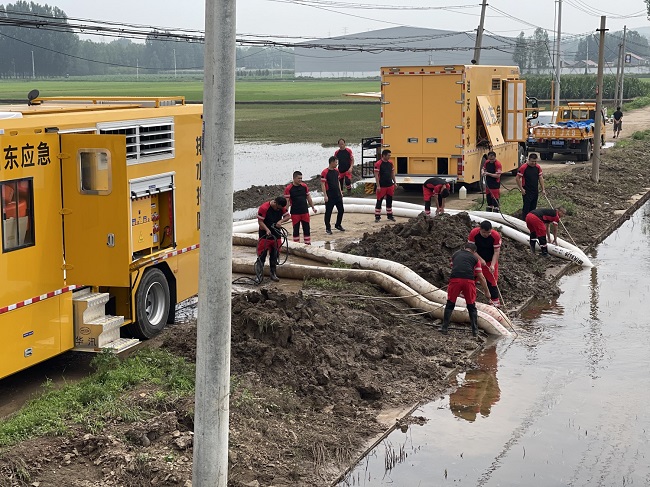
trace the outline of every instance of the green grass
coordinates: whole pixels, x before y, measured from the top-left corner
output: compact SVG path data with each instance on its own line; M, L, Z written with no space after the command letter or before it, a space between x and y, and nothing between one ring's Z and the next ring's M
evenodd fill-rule
M641 131L636 131L631 135L632 139L637 140L644 140L650 137L650 130L645 130Z
M141 420L147 412L126 402L123 396L125 392L141 384L153 385L158 388L155 399L157 403L169 403L180 397L192 395L194 391L195 366L162 350L145 349L123 361L111 354L103 354L96 357L93 363L97 370L92 375L78 383L67 385L59 389L53 389L50 383L45 384L43 394L31 402L14 415L0 422L0 446L7 446L31 437L46 435L62 435L68 432L71 424L81 425L86 430L94 433L101 431L107 418L121 417L125 421Z
M203 97L203 81L191 77L173 78L141 76L139 80L110 81L81 79L41 80L43 79L17 81L11 80L0 80L0 99L25 99L28 92L33 89L38 89L43 96L185 96L188 101L201 101ZM259 101L291 101L295 100L314 101L351 100L344 93L376 91L380 89L379 81L347 80L318 81L302 80L283 80L269 81L241 80L236 82L236 101L254 102Z
M335 145L337 140L342 136L352 143L357 143L364 137L380 134L380 105L354 105L237 105L236 111L235 133L238 141L265 141L285 143L294 142L312 142L327 145Z
M650 105L650 96L640 97L636 98L630 102L623 104L622 108L624 111L636 109L643 108Z

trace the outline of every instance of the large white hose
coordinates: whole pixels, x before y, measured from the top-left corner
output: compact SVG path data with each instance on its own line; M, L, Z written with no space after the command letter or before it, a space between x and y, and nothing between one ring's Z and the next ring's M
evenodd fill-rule
M317 261L329 263L339 261L351 265L357 265L362 268L375 270L391 276L406 284L417 293L432 301L439 303L446 303L447 297L446 293L425 280L411 269L401 264L391 261L377 258L353 255L324 249L299 243L289 242L289 248L292 254L302 256ZM496 308L490 305L476 302L476 305L480 316L493 323L490 329L484 328L488 334L509 335L509 333L505 326L512 327L510 320ZM236 233L233 236L233 245L241 245L256 246L258 240L255 235ZM458 306L466 307L465 301L461 297L457 301Z
M402 300L413 308L417 308L430 313L436 318L443 319L445 305L433 302L425 298L405 284L398 280L381 272L365 269L347 269L286 263L276 269L278 277L296 279L315 278L338 279L357 282L370 282L381 287L386 292ZM253 263L253 259L234 258L232 264L232 270L237 273L254 274ZM502 335L494 320L479 313L478 325L489 334ZM450 319L454 322L469 322L469 316L466 309L461 307L456 307Z
M479 212L468 212L470 219L478 223L487 219L506 236L525 245L529 244L529 234L524 232L528 229L522 221L522 231L510 227L505 224L504 219L499 213ZM585 254L578 248L564 241L557 241L564 246L548 244L548 250L550 254L586 267L593 267L593 265ZM420 206L402 202L403 205L409 205L416 208L405 208L398 206L393 206L393 215L410 218L417 217L422 211ZM353 199L366 201L366 204L345 204L345 212L374 214L374 205L368 204L368 200L360 198ZM237 233L251 233L258 230L257 219L240 222L234 222L233 231ZM453 215L467 211L461 210L445 209L446 213ZM324 212L324 206L316 206L320 215ZM492 216L492 218L480 215ZM508 216L507 221L512 219Z

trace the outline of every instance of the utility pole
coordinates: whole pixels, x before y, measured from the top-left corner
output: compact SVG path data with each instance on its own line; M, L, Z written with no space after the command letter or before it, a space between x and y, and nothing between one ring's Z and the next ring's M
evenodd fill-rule
M587 36L586 39L586 51L585 70L585 75L588 74L588 70L589 54L589 42L591 38L591 36Z
M228 483L228 461L230 369L232 249L232 218L234 159L235 70L236 66L236 0L205 0L205 32L203 130L202 144L196 147L202 156L201 169L199 287L196 368L193 469L192 486L197 487L226 487Z
M136 80L139 80L139 59L136 59Z
M603 80L604 62L605 36L607 29L605 28L606 22L606 16L601 16L601 22L599 31L600 35L598 63L597 86L596 109L594 124L594 146L591 179L595 182L599 182L599 168L601 152L601 126L603 122L602 117Z
M485 16L487 4L487 0L483 0L480 19L480 23L477 30L477 34L476 38L474 56L472 60L472 64L480 64L480 57L482 45L482 39L484 27Z
M35 79L35 67L34 56L34 52L32 49L31 53L32 67L32 78Z
M623 45L620 41L619 46L617 61L617 66L616 81L614 97L614 106L618 106L618 100L620 81L620 70L622 62L624 62L624 59L622 59L623 53Z
M177 71L176 56L176 51L174 47L173 51L174 69L174 76L176 79L177 75Z
M626 30L628 29L624 26L622 46L622 59L620 77L620 94L618 97L618 102L617 106L621 106L623 102L624 84L624 72L626 56Z
M562 0L558 0L558 13L557 24L556 47L556 79L555 100L555 104L556 110L560 105L560 91L561 85L560 81L561 73L561 24L562 4Z

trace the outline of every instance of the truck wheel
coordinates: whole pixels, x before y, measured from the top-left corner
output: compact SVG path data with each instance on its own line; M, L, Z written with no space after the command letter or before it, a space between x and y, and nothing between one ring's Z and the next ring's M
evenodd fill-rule
M541 152L540 155L541 160L548 160L548 154L544 152Z
M593 143L589 141L587 143L587 152L585 156L585 161L587 161L591 160L593 153Z
M170 292L168 283L163 272L156 268L150 268L144 274L136 292L136 320L135 326L130 326L129 329L135 337L143 339L151 338L161 331L166 325L170 307Z

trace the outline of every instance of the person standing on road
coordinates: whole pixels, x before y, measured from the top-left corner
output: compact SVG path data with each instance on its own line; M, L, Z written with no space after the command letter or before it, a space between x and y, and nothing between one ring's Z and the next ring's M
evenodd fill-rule
M374 168L374 172L376 184L376 196L377 200L375 208L375 222L379 222L381 218L381 210L384 197L386 198L386 207L387 219L391 221L395 221L392 209L392 203L396 185L395 170L392 161L390 161L391 151L386 149L381 152L381 159L376 162Z
M545 184L542 170L537 161L537 153L530 153L527 161L519 168L516 177L516 183L522 195L523 202L522 215L522 220L524 220L529 212L536 209L539 193L538 186L541 186L541 191L545 196Z
M613 115L614 120L613 131L613 138L617 138L618 136L620 139L620 133L622 129L622 123L623 113L620 106L619 105Z
M477 337L478 331L478 311L475 304L476 300L476 280L479 280L487 296L489 293L486 282L481 269L480 258L476 252L476 245L467 241L463 247L452 255L452 270L448 286L447 297L442 324L440 330L444 334L447 334L449 325L456 301L462 291L470 319L472 335Z
M430 216L431 201L432 197L436 197L436 216L444 213L445 205L445 199L450 195L450 186L443 178L434 177L426 180L423 186L423 192L425 207L425 215Z
M257 249L257 253L258 257L255 266L257 276L263 276L263 271L267 254L269 253L270 276L271 280L277 282L279 279L276 274L276 268L279 258L279 250L282 244L282 238L279 227L290 219L290 215L287 211L287 200L281 196L269 201L263 203L258 210L259 237ZM261 283L261 278L258 283Z
M334 156L338 159L339 163L338 169L339 171L339 182L342 191L345 185L348 197L351 193L352 171L352 167L354 163L354 156L352 150L346 146L346 141L342 137L338 142L339 149L335 151Z
M339 172L337 168L338 162L337 158L333 156L329 158L329 164L328 168L324 169L321 174L321 186L325 202L325 210L324 221L327 235L332 235L331 226L331 217L334 207L338 208L335 228L341 232L346 230L341 226L344 213L343 198L339 181Z
M550 239L551 233L549 224L553 224L553 244L557 244L557 234L558 224L561 218L565 216L566 212L565 208L560 206L557 209L545 208L536 209L527 214L525 221L530 233L530 247L533 254L535 254L535 242L538 241L541 249L541 256L548 257L547 238Z
M308 209L309 205L316 214L318 212L313 203L308 187L303 181L303 174L299 171L293 172L293 181L285 189L284 196L290 206L290 210L293 229L293 242L300 242L300 227L302 222L304 243L311 246L310 229L310 215Z
M492 305L496 307L500 307L499 290L497 285L498 277L498 266L501 244L501 237L499 233L492 228L492 224L489 220L485 220L480 223L480 226L471 230L467 241L475 244L477 248L477 253L481 259L482 273L486 280Z
M485 178L487 204L486 209L489 212L499 212L500 186L500 179L502 171L502 165L496 158L496 154L493 150L487 153L487 159L483 168L482 174Z

